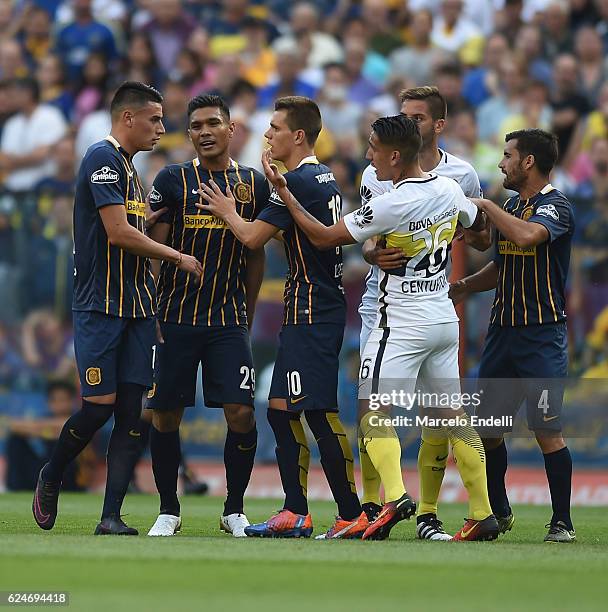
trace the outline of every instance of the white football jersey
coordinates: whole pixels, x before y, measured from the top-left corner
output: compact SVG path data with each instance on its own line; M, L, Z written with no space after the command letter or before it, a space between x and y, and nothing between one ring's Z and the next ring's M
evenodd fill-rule
M455 156L440 149L441 160L432 171L433 173L453 179L458 183L467 197L482 197L482 191L477 173L469 163ZM366 338L374 324L378 310L378 275L379 269L372 265L366 279L366 288L358 311L362 320L362 337ZM376 169L370 165L365 168L362 176L360 190L361 204L365 205L372 198L387 192L393 189L392 181L379 181L376 176Z
M399 327L415 324L435 324L459 320L448 296L449 286L445 271L449 254L449 247L456 231L457 221L467 228L474 223L478 209L464 194L459 185L452 179L432 173L426 178L411 178L402 180L390 191L373 198L359 209L343 217L346 228L358 243L375 236L385 236L387 248L400 247L408 259L403 267L389 273L379 270L379 296L376 305L376 328Z

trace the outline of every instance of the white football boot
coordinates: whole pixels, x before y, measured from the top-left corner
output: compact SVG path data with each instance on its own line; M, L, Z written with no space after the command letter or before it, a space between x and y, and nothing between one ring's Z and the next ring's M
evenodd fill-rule
M233 537L247 537L244 529L250 525L250 524L245 514L238 513L234 513L229 515L220 517L220 530L233 535Z
M148 536L173 536L181 530L181 517L167 514L160 514L151 528L148 533Z

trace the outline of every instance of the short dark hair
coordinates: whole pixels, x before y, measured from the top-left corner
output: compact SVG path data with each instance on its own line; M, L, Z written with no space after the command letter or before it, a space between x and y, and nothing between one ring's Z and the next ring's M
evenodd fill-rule
M29 91L30 95L31 95L33 100L37 103L40 101L40 88L37 80L31 77L22 77L18 78L15 78L10 81L10 86L20 89Z
M286 123L291 131L304 130L307 142L311 147L315 144L322 127L321 113L318 106L312 99L301 96L287 96L275 100L274 111L286 110Z
M400 152L401 156L405 163L411 163L417 156L422 146L422 141L417 122L401 114L393 116L379 118L372 124L372 128L381 143L392 147Z
M227 120L230 120L230 110L227 103L221 96L210 94L204 94L192 98L189 103L187 109L188 119L194 111L198 109L212 107L219 108L221 112Z
M47 383L46 388L46 397L49 398L54 392L59 391L64 391L74 398L77 394L76 386L72 382L65 380L52 380Z
M505 143L513 140L517 141L516 148L522 158L528 155L534 156L536 166L543 175L549 175L556 163L558 158L558 139L554 134L538 128L524 129L511 132L505 136Z
M110 106L111 115L130 106L135 107L142 107L151 102L162 104L163 98L161 93L153 87L144 83L135 81L127 81L118 87L112 99Z
M423 86L419 87L404 89L400 94L400 101L403 105L404 100L421 100L427 102L431 116L434 121L441 119L445 119L447 115L447 103L444 97L435 86Z

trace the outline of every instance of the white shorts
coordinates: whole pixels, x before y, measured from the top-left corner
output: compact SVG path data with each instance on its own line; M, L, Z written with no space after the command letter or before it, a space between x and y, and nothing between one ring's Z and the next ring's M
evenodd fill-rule
M459 322L449 322L432 325L406 328L374 329L369 336L361 357L361 367L359 375L359 399L369 399L372 394L391 394L391 405L412 408L411 399L418 393L447 394L451 397L458 397L460 393L458 358L459 340Z
M370 312L361 311L360 307L359 312L361 319L360 344L360 348L359 353L361 358L370 335L375 326L377 317L377 312L369 313Z

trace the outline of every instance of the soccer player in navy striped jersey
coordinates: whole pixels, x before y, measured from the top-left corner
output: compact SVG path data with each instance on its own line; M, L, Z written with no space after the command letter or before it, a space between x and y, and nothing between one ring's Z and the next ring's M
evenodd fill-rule
M132 160L137 151L152 150L164 132L162 121L162 95L150 86L136 82L127 82L119 87L111 103L112 128L109 136L89 148L81 164L77 181L74 212L75 272L73 310L75 354L82 387L82 409L66 422L49 462L41 470L33 501L33 516L41 529L52 530L57 514L57 503L64 469L85 447L99 428L113 415L114 423L107 454L107 483L101 519L95 534L137 535L137 531L124 524L120 517L120 510L139 452L141 433L139 429L142 395L152 384L152 359L155 334L155 289L148 258L170 261L185 273L197 278L203 269L195 258L152 240L145 235L145 206L143 189Z
M554 135L539 129L527 129L508 134L500 167L505 176L504 187L518 192L500 207L487 200L477 201L497 229L495 258L480 271L453 284L450 291L453 301L458 302L469 294L492 289L496 290L489 328L479 368L480 385L484 392L476 413L481 417L514 416L524 399L527 404L528 426L534 433L544 458L553 511L545 541L554 542L570 542L576 539L570 513L572 460L562 434L560 418L563 399L563 380L567 375L568 362L565 291L574 225L573 209L567 198L550 184L549 177L557 158L557 140ZM508 428L492 428L481 432L486 450L488 488L492 507L502 532L512 529L514 519L507 497L504 480L507 467L507 452L503 437ZM496 379L511 379L507 384Z
M194 406L198 368L202 365L203 390L207 407L222 407L228 427L224 449L227 489L228 494L220 520L220 529L237 537L245 537L244 528L249 525L243 509L243 497L253 468L257 439L253 402L255 378L248 329L252 325L255 305L264 272L264 248L249 249L237 239L222 220L198 209L201 187L212 182L234 193L240 216L252 222L268 203L270 191L264 176L254 169L240 165L229 156L229 148L234 129L228 106L220 96L202 95L192 99L188 106L188 132L197 156L191 161L166 166L156 177L149 198L152 209L168 208L150 232L154 239L189 253L201 261L203 269L201 282L197 283L170 264L162 263L158 278L159 327L163 340L157 346L153 391L149 394L148 407L153 409L153 425L151 431L151 450L154 475L160 497L160 513L148 536L171 536L179 530L181 523L177 486L180 452L179 427L185 407Z
M252 247L259 247L281 231L289 266L284 298L285 304L284 319L269 397L268 419L276 438L276 456L286 497L283 509L266 522L245 528L246 535L261 537L310 537L313 528L307 502L307 475L310 455L300 416L303 412L319 447L322 465L339 510L335 525L321 538L359 538L369 524L359 502L354 481L352 452L338 414L337 392L338 358L343 336L346 310L342 286L342 249L338 247L323 251L315 248L294 223L281 198L273 191L268 206L252 224L240 217L230 190L226 195L219 186L212 184L201 189L207 202L200 207L223 218L239 240ZM284 175L289 187L319 222L331 227L340 220L341 195L331 170L314 157L314 145L321 129L321 115L315 102L307 98L294 96L277 99L266 137L271 147L267 154L284 163L288 172Z

